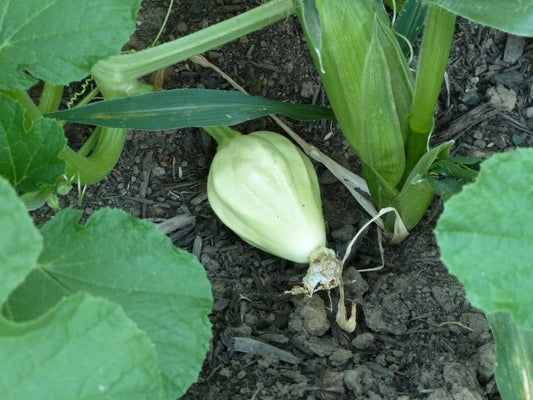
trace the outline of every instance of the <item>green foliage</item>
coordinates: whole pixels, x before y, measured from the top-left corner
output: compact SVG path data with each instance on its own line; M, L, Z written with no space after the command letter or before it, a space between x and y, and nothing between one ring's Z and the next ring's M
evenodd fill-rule
M428 150L428 138L433 125L434 106L418 108L414 105L413 93L425 93L430 85L436 87L430 95L436 101L442 81L446 59L441 60L442 73L426 74L430 77L415 89L414 80L384 8L373 0L327 2L318 0L300 0L299 17L308 41L310 50L343 134L361 160L364 174L373 200L378 208L393 206L397 208L407 228L411 230L422 217L434 194L434 190L427 177L431 164L439 158L446 158L451 144L446 143L432 150ZM421 116L428 122L428 129L422 132L414 131L411 125L412 116ZM420 18L414 18L409 22L420 25ZM450 38L453 30L453 19L451 26ZM410 7L420 6L411 2Z
M63 299L49 312L37 319L24 324L15 324L0 318L0 356L2 363L0 370L0 388L4 400L25 400L33 398L46 398L59 400L84 399L148 399L161 400L165 398L158 369L158 361L152 344L145 334L137 328L118 305L101 298L94 298L87 294L79 293Z
M0 265L0 299L3 303L3 315L0 319L0 354L3 360L13 360L0 365L0 385L10 385L10 399L28 398L37 387L42 398L73 398L75 393L87 392L87 398L101 398L105 393L110 398L160 398L173 399L182 394L196 379L208 346L210 335L210 324L207 318L212 302L210 287L203 268L193 255L174 247L168 238L151 223L134 218L119 210L103 209L94 213L83 226L78 223L81 214L80 210L63 210L37 231L12 188L3 178L0 182L0 225L14 227L1 232L2 259ZM26 376L23 371L42 369L42 373ZM12 345L16 349L24 348L32 357L13 351ZM16 385L21 376L25 377L24 385ZM52 356L53 362L45 363Z
M412 46L415 42L424 25L427 13L427 4L422 1L424 0L406 0L401 9L394 24L394 29L404 38L398 38L398 41L405 55L408 56L412 50Z
M0 175L0 217L3 227L9 227L0 230L0 267L2 271L0 282L0 304L4 303L11 291L23 281L25 277L32 269L35 262L43 247L42 238L36 228L34 227L32 219L28 215L23 203L17 200L17 196L14 190L4 178Z
M515 399L524 398L524 384L533 380L532 358L533 314L531 307L533 300L533 264L531 258L533 246L533 208L533 149L519 149L513 152L495 155L482 164L477 180L447 202L435 230L443 261L451 273L457 276L464 286L467 297L473 305L486 312L497 341L497 357L498 361L496 373L500 389L510 390L504 398ZM510 380L519 381L523 384L511 384Z
M125 128L143 130L157 130L174 129L186 127L202 127L222 125L235 125L248 120L265 116L274 113L281 113L300 120L313 120L323 118L334 119L333 111L325 107L286 103L255 96L249 96L239 92L214 90L194 89L177 89L166 91L149 93L137 96L92 103L86 106L52 113L47 116L65 120L101 126Z
M439 193L445 202L454 195L460 192L464 184L473 182L477 176L480 164L484 159L480 157L450 157L450 158L437 161L431 165L430 174L428 178L435 191Z
M483 163L476 182L464 188L462 192L448 201L436 229L436 233L442 252L442 259L452 273L460 278L473 305L491 313L499 311L509 311L519 325L533 329L533 313L530 306L533 301L533 280L531 254L533 243L533 210L529 205L533 204L533 149L520 149L513 152L496 155Z
M135 15L140 6L140 0L18 0L0 0L0 13L2 17L0 30L0 89L26 89L37 82L35 78L55 84L63 85L84 78L97 60L120 52L121 48L135 29Z
M61 127L56 121L42 117L35 121L27 133L23 126L24 116L22 107L14 100L0 93L0 108L2 112L0 119L0 175L8 179L15 188L24 191L37 191L41 185L54 185L58 177L65 172L65 162L57 157L67 143Z
M533 36L533 2L529 0L470 0L466 1L462 0L424 0L431 4L435 4L446 9L451 12L462 16L478 23L496 28L500 30L522 36Z
M212 303L211 291L204 269L193 255L174 247L170 240L152 224L135 218L119 210L102 209L94 213L83 226L79 223L82 212L78 210L62 210L39 230L34 225L25 208L37 208L47 201L57 204L54 187L62 194L68 191L70 180L95 182L106 176L120 154L126 130L98 128L78 153L68 148L61 125L53 119L43 117L24 90L41 78L53 84L63 84L85 77L97 60L117 53L135 28L135 14L140 4L139 0L100 0L89 2L76 0L34 1L19 2L4 0L0 2L0 62L3 67L0 75L0 150L0 226L9 228L0 230L0 360L0 390L3 399L47 398L52 399L176 399L196 380L207 350L211 334L208 316ZM57 104L63 88L43 91L42 104Z

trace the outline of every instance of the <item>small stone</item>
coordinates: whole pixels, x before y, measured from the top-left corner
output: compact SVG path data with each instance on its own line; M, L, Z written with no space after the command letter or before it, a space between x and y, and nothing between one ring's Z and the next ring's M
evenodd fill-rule
M368 367L364 366L359 366L354 369L344 371L343 375L344 379L344 383L347 389L351 390L357 397L362 396L371 389L373 385L375 380L373 376L372 372Z
M472 361L476 368L477 375L479 379L482 383L486 383L494 376L495 354L495 344L491 342L481 346L477 351L472 358Z
M354 357L352 352L348 350L343 348L339 348L334 351L331 355L329 359L333 366L335 367L339 367L344 365L350 360Z
M502 84L498 84L496 87L492 87L487 90L487 96L491 104L506 111L511 111L515 107L517 100L517 96L515 91L511 89L506 89Z
M484 140L476 139L478 140L474 140L473 145L478 148L481 149L487 148L486 147L487 145L485 141Z
M346 299L352 301L356 302L363 297L364 294L368 291L369 287L367 283L356 268L352 266L345 268L343 274L345 293Z
M471 339L476 341L481 344L487 343L491 340L492 336L488 323L484 315L480 313L468 312L461 315L459 322L472 330L468 332L468 335Z
M300 93L302 97L307 98L313 97L313 96L315 92L315 86L313 82L307 81L302 83L302 88Z
M525 42L525 37L517 36L509 34L505 46L503 60L510 64L514 64L522 55L524 50Z
M378 300L376 299L372 302L363 303L363 308L367 325L372 331L382 333L391 333L397 335L401 335L407 330L407 326L410 316L410 310L402 300L398 293L387 293Z
M464 104L472 106L476 106L480 104L482 100L482 95L476 90L475 90L464 91L466 92L462 95L461 95L460 99Z
M465 365L458 363L451 362L444 365L443 372L443 378L449 385L454 386L463 387L474 388L478 387L478 384L475 373L472 369L468 368Z
M333 338L329 337L323 338L319 338L314 336L305 342L305 346L311 351L320 357L324 357L332 355L338 348L336 343Z
M533 119L533 107L528 107L526 110L526 118L531 119Z
M289 330L294 333L301 332L316 336L321 336L329 330L330 324L328 320L324 302L318 295L310 297L306 296L299 299L294 297L294 301L297 306L293 313L291 314L289 324Z
M166 173L165 169L163 167L157 166L155 167L154 167L152 171L152 175L156 177L163 177Z
M366 332L356 336L352 341L351 343L356 349L361 350L366 350L370 348L373 344L375 340L375 338L373 334L369 332Z

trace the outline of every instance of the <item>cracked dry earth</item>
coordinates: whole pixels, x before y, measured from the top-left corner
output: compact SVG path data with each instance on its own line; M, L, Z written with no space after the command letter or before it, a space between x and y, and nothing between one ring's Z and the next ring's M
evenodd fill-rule
M211 317L214 338L197 383L190 388L184 400L290 399L466 399L499 399L493 373L494 343L484 315L469 304L459 283L442 265L432 231L442 208L442 200L436 197L425 217L401 245L385 245L386 266L383 270L359 274L357 270L379 266L380 260L375 231L369 230L348 262L345 271L347 298L358 302L358 326L352 335L338 329L331 306L337 304L338 292L318 293L312 297L284 295L283 291L300 282L307 267L282 260L248 246L220 223L209 207L206 197L206 178L216 144L197 128L156 132L130 132L123 153L114 171L104 181L88 188L82 206L86 215L103 206L119 207L136 216L158 222L180 215L192 215L181 228L168 232L175 244L196 254L208 272L215 301ZM508 35L459 18L446 77L436 115L434 144L454 138L453 155L487 155L533 144L533 41ZM274 99L305 103L328 104L296 18L291 17L204 55L249 91ZM342 255L348 242L367 218L344 188L322 165L317 165L330 246ZM253 0L183 0L175 3L161 41L168 41L230 17L260 4ZM289 121L293 129L338 162L357 173L358 162L336 126L324 121L305 123ZM165 72L163 89L192 87L230 89L220 76L189 61L169 67ZM144 0L137 29L126 48L142 49L150 45L163 21L169 2L160 0ZM262 129L279 130L265 118L238 126L244 132ZM79 207L74 192L61 199L63 207ZM40 211L37 216L44 218L47 211Z

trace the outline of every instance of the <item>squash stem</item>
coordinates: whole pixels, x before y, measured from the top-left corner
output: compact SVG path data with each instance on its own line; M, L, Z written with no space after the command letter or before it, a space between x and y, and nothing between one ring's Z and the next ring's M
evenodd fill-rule
M191 57L215 48L270 25L279 20L286 18L294 12L293 0L273 0L236 16L191 34L166 43L132 53L122 54L97 62L93 67L91 73L97 82L105 98L112 98L128 96L150 90L139 83L137 79L176 63L186 60Z
M64 87L61 85L55 85L45 82L42 93L40 98L38 107L39 111L43 114L50 113L58 110L62 98Z
M85 157L87 150L85 147L80 155L67 145L60 154L60 158L67 162L67 173L68 178L83 185L96 183L105 178L111 171L115 165L121 153L127 130L118 128L97 127L93 133L97 140L91 154Z
M232 138L241 135L241 133L230 128L226 126L214 126L210 127L203 127L202 129L205 131L216 141L218 146L218 150L225 146L230 142Z

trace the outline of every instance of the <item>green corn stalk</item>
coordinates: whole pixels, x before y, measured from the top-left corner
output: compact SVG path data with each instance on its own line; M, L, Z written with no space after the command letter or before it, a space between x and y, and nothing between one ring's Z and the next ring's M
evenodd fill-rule
M333 2L321 0L300 0L298 14L308 41L313 58L343 134L362 162L364 175L376 204L380 209L387 206L399 195L406 171L405 142L409 134L409 126L406 118L412 104L414 81L396 38L391 28L389 19L382 4L374 0L338 0Z
M320 25L314 29L319 32L313 37L308 34L308 39L312 44L312 54L343 134L367 168L381 175L388 184L390 191L400 181L405 165L403 146L404 131L408 128L404 117L408 112L412 99L413 80L390 27L388 17L382 6L374 0L361 0L357 1L343 0L333 2L318 0L304 1L304 5L301 9L304 29L307 34L309 25L306 21L315 11L315 19Z

